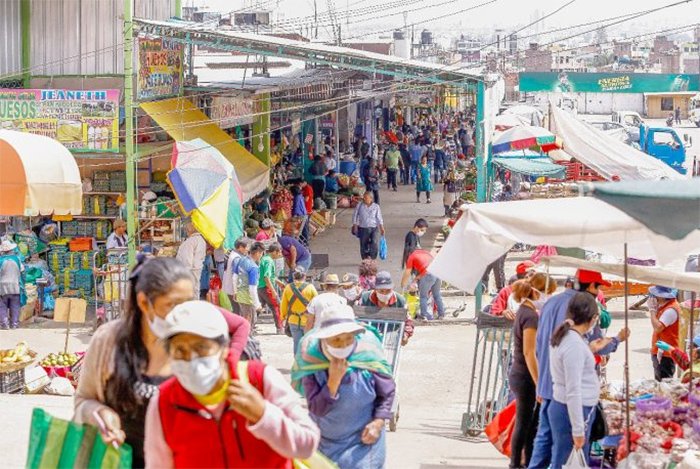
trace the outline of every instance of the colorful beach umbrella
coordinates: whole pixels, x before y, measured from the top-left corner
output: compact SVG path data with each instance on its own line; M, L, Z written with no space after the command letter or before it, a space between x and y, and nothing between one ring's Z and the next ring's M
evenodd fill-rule
M538 149L544 152L560 148L562 147L556 140L556 136L546 129L541 127L529 126L523 126L519 127L514 127L504 132L495 138L492 144L492 150L494 154L515 150L534 149Z
M500 131L504 131L514 127L529 125L530 121L522 116L514 114L502 114L494 117L494 124L495 130Z
M184 213L190 217L195 227L212 246L217 248L222 246L226 249L231 249L236 239L243 235L242 206L243 194L234 167L217 149L199 138L192 140L175 142L171 163L172 168L166 176Z

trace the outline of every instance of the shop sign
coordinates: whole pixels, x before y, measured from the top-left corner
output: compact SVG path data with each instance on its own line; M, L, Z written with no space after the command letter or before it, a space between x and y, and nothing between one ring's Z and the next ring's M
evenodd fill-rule
M432 92L415 92L410 94L402 94L397 96L396 101L399 105L405 106L424 107L432 107L434 103L434 96Z
M220 128L230 128L238 125L251 124L255 119L254 112L254 104L252 100L240 97L228 97L216 96L212 98L210 110L210 118L217 123Z
M90 152L119 152L119 90L75 90L53 89L0 89L0 129L12 130L42 135L55 139L71 150Z
M146 38L139 38L139 57L137 77L137 99L142 100L170 96L179 95L182 87L183 46L178 43L161 38L150 39Z
M582 73L531 72L519 74L519 92L592 92L641 93L664 92L690 92L700 90L698 76L683 74L624 73Z

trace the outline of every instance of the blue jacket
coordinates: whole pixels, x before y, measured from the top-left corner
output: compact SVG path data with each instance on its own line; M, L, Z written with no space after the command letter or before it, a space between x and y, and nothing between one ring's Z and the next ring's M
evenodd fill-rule
M553 399L553 384L550 369L550 364L549 347L552 334L556 329L566 318L566 314L569 303L578 292L573 289L566 289L565 291L549 299L545 304L540 314L536 338L536 355L538 362L539 375L537 386L537 395L549 400Z

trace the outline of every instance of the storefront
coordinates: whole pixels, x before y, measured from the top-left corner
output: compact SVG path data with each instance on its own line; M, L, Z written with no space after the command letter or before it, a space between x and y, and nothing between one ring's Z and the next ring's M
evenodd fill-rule
M697 94L694 92L667 92L665 93L644 93L645 109L645 115L650 118L664 119L668 117L671 113L675 113L675 109L680 109L680 119L688 119L690 99Z

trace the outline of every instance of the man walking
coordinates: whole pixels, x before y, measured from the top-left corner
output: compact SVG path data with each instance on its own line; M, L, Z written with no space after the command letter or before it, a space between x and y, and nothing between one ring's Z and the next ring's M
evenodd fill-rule
M390 148L386 151L385 156L385 165L387 169L387 185L388 189L393 189L393 191L397 191L397 176L401 163L401 155L397 148L395 144L391 144Z
M401 179L403 185L409 185L410 181L411 155L404 143L399 143L399 152L401 156L401 161L402 165L401 172Z
M261 304L268 307L272 312L277 332L277 334L283 334L284 332L281 321L279 307L280 301L276 286L280 285L283 289L284 285L278 281L275 264L275 260L282 257L282 249L278 242L274 242L269 245L266 252L260 260L259 270L258 293Z
M250 248L249 255L241 258L237 265L236 272L238 276L238 281L236 295L236 299L240 308L240 315L246 319L251 325L251 331L254 331L256 314L261 308L261 304L258 294L259 268L258 264L263 255L265 250L264 245L260 242L255 242Z
M182 242L177 251L176 258L184 264L192 273L194 280L196 298L199 296L199 289L204 262L206 256L207 244L201 234L197 231L192 222L188 222L185 227L187 238Z
M237 275L236 273L237 265L241 258L248 255L248 241L244 238L240 238L235 241L233 250L229 252L225 270L222 280L222 289L228 296L232 305L232 311L236 314L240 314L240 309L236 300Z
M675 121L676 124L679 125L681 124L681 110L679 106L677 106L674 111Z
M360 247L361 259L376 259L378 255L379 241L379 236L385 234L382 215L380 206L373 201L372 192L366 191L363 196L363 202L358 205L354 212L353 219L352 233L359 237L360 243Z
M304 334L307 320L307 307L309 303L318 294L312 283L306 282L306 271L303 266L298 266L292 273L293 281L286 285L282 295L280 311L282 320L288 324L289 331L293 339L293 350L295 356L299 349L299 345Z
M374 289L363 292L358 302L359 306L370 307L374 307L379 309L388 308L400 308L406 310L406 317L404 331L401 342L402 346L407 344L414 331L414 327L412 319L408 315L405 297L394 290L394 285L390 273L386 271L381 271L377 273Z
M401 283L402 288L406 289L409 285L412 275L414 275L418 283L420 306L420 316L426 320L431 320L435 319L432 313L428 311L428 299L432 293L434 303L437 307L438 319L443 319L445 315L445 309L441 294L441 280L428 272L427 269L433 260L432 254L426 250L419 249L412 252L407 259Z

